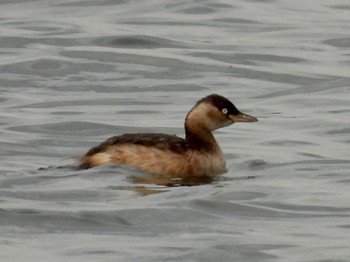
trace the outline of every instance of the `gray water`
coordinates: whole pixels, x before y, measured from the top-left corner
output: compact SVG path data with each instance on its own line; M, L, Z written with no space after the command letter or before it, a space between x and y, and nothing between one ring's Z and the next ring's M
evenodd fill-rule
M1 0L0 5L0 162L0 261L85 261L329 261L350 261L350 173L350 124L350 1L332 0L289 1L285 0L242 1L100 0L55 0ZM166 187L134 184L128 177L142 173L126 168L109 166L83 171L60 167L73 164L71 159L84 153L91 147L111 136L128 132L160 132L183 135L183 121L187 112L199 98L215 92L230 98L242 111L257 117L259 122L252 124L237 124L217 131L216 136L226 156L228 171L211 184L189 187Z

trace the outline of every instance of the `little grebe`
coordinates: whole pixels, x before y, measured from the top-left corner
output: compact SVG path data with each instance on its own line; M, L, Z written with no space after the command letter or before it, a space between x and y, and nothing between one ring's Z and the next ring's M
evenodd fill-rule
M104 164L111 163L130 166L147 172L156 175L171 177L211 176L225 172L225 160L223 154L212 133L216 129L230 125L236 122L257 122L256 118L242 113L226 98L217 94L213 94L199 100L186 116L185 123L185 131L186 135L185 139L172 135L153 133L146 133L126 134L112 137L99 145L89 150L85 155L80 158L81 163L80 168L84 169Z

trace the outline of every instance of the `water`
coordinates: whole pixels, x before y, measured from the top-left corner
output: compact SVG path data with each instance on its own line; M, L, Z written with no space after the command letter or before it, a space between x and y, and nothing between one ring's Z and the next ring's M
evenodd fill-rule
M350 51L350 6L348 1L272 1L110 1L67 0L47 1L4 1L0 1L0 77L1 81L0 114L0 162L0 261L285 261L350 261L349 149ZM228 172L212 183L194 187L172 187L144 186L132 183L127 177L140 174L134 170L118 167L105 167L82 171L54 167L72 164L71 159L110 136L127 132L161 132L183 135L183 119L189 108L201 97L214 92L228 97L243 111L259 118L259 123L235 125L215 133L227 157Z

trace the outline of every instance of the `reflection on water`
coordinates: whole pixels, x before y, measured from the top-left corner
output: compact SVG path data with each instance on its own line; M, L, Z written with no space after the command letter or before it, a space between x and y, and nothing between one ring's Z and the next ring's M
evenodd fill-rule
M152 175L141 176L131 176L130 178L133 183L149 184L153 184L167 186L167 187L176 186L195 186L212 183L214 179L213 177L209 176L204 176L182 177L163 177Z
M153 194L157 194L165 192L168 192L168 190L164 189L156 188L141 186L110 186L109 189L120 190L126 190L134 192L141 196L147 196Z
M167 192L170 190L166 188L186 186L189 187L204 185L209 184L214 184L218 186L223 182L255 179L255 176L232 177L228 177L224 175L212 176L203 176L181 177L168 177L150 174L127 167L120 167L127 172L136 173L127 177L130 182L138 185L116 186L118 185L109 186L106 188L117 190L124 190L133 191L139 195L144 196L152 194ZM63 166L55 166L41 167L37 170L42 172L47 171L53 171L53 173L49 175L42 175L38 177L41 179L52 179L65 178L84 175L79 172L86 169L79 169L79 165L65 165ZM115 170L115 175L118 176L119 170L121 170L110 164L110 171ZM60 173L57 175L53 174L58 171L67 171L64 173ZM253 161L250 165L255 167L257 161Z
M176 187L191 187L209 184L213 184L217 186L222 186L223 182L236 181L255 179L256 177L251 175L238 177L240 176L229 177L224 175L212 176L177 177L167 177L148 174L128 167L121 167L123 171L135 173L134 175L128 175L127 177L130 182L138 185L116 186L118 185L109 186L106 188L117 190L124 190L133 191L139 195L144 196L157 193L170 192L167 188ZM78 165L66 165L62 166L55 166L41 167L37 170L42 172L47 171L54 171L49 175L43 175L37 177L41 179L52 179L67 178L77 176L84 176L81 172L85 171L80 169L79 170ZM110 172L115 171L115 175L118 176L121 169L115 168L112 164L109 168ZM59 171L67 171L65 172L54 175ZM249 164L256 167L256 162Z
M133 1L89 0L69 1L18 0L1 2L0 63L0 163L0 253L3 261L141 261L196 261L347 261L350 256L348 245L349 214L349 99L349 57L350 37L345 25L349 23L349 4L341 0L310 0L306 4L290 1ZM72 159L110 136L136 132L156 132L183 135L183 119L194 102L211 93L219 93L229 98L245 112L255 115L261 120L256 127L234 125L215 134L227 158L228 172L213 179L208 177L182 180L153 177L125 167L109 166L88 170L76 170Z

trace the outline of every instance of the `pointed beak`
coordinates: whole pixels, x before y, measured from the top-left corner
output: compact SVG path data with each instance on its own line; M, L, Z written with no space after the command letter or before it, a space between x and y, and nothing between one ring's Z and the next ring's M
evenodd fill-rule
M243 113L240 113L236 115L229 115L229 118L234 122L257 122L258 120L258 119L254 117Z

